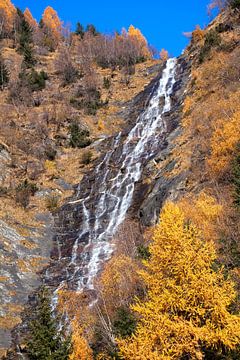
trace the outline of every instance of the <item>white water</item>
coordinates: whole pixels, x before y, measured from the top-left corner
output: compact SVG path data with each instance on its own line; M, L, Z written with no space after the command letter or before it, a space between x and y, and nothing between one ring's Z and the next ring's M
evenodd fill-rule
M152 158L159 146L156 139L159 139L159 134L163 134L166 130L162 115L171 109L171 101L170 96L172 92L175 81L174 77L176 65L176 59L169 59L164 70L157 89L153 95L146 110L141 114L137 120L136 124L129 133L122 146L122 137L121 133L116 137L112 146L112 150L107 153L102 161L97 167L95 171L96 181L97 185L93 185L90 192L86 198L71 201L69 204L77 204L82 207L82 220L81 229L75 242L72 248L71 260L67 269L65 269L67 282L75 282L77 291L84 289L94 289L94 280L101 267L101 264L111 257L113 250L113 246L110 241L111 237L116 231L117 227L122 223L132 202L135 185L141 178L143 163ZM123 147L116 164L117 170L111 172L111 165L115 158L113 157L116 150L119 146ZM164 97L164 105L161 107L158 102ZM81 195L81 187L79 184L78 195ZM96 196L96 191L98 195L93 201L93 196ZM95 209L91 208L94 202ZM85 245L82 251L83 243Z

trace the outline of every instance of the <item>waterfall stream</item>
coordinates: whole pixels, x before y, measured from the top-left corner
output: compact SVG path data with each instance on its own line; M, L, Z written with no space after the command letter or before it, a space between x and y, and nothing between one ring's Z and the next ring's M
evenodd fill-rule
M95 178L92 182L88 192L84 190L82 182L78 187L76 198L67 204L76 208L81 212L81 225L71 247L70 254L65 261L61 276L60 287L66 282L71 283L74 290L94 289L94 280L103 263L111 257L114 247L110 240L117 228L123 221L130 206L131 206L136 183L140 180L143 168L143 164L153 158L159 147L159 137L155 134L164 134L166 127L162 115L171 109L171 96L175 80L175 72L177 61L174 57L168 60L158 86L147 107L138 118L135 125L125 138L120 132L115 138L109 151L95 169ZM58 244L58 261L61 262L64 258L62 251L61 244Z

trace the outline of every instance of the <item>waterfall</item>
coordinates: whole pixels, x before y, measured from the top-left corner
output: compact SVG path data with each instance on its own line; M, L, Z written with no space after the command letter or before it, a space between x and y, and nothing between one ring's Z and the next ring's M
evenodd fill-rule
M59 288L66 282L71 283L73 288L78 291L94 288L94 280L103 263L111 257L114 247L110 240L117 228L124 220L127 212L132 203L135 185L140 180L144 164L152 158L157 152L159 148L159 137L155 134L163 134L167 131L162 114L171 110L171 95L175 81L175 72L177 60L174 58L168 60L162 74L158 87L152 97L147 107L140 115L137 120L135 125L126 137L119 133L115 138L109 151L95 169L95 177L87 194L81 182L76 193L76 200L69 201L68 205L73 206L77 206L81 214L81 227L71 248L71 253L66 264L62 270L63 274L61 276L62 281ZM61 247L58 243L59 253L59 260L61 260ZM160 106L160 102L163 98L163 105Z

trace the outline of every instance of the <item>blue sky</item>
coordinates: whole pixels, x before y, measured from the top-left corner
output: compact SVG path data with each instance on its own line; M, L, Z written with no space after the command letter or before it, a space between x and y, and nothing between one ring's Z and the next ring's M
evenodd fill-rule
M92 23L102 32L112 33L115 30L120 31L122 27L128 28L130 24L138 27L147 38L150 43L159 49L164 48L168 50L174 56L179 55L188 42L188 41L181 33L191 31L197 23L202 26L207 25L209 21L206 8L210 0L174 0L170 1L152 0L120 0L116 1L108 0L103 1L95 0L35 0L12 0L14 4L23 10L28 6L35 18L39 20L46 6L50 5L58 12L59 16L63 21L71 23L73 28L78 20L84 25Z

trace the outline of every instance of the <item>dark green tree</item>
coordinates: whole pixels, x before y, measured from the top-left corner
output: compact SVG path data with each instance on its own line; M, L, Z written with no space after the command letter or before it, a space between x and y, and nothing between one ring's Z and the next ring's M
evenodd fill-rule
M71 345L70 336L65 336L65 332L64 327L60 330L58 328L58 318L52 316L52 314L49 291L46 287L42 287L39 292L36 303L35 312L35 317L30 323L29 330L29 336L27 342L27 354L30 360L67 360L69 356L71 349Z
M0 55L0 87L2 91L4 87L4 85L6 85L9 81L9 72L6 66L2 57Z
M86 32L88 32L92 34L93 36L97 36L99 33L96 29L96 27L92 24L88 24L86 28Z
M24 62L28 68L34 65L36 61L34 57L33 50L32 29L31 27L26 20L21 10L17 8L16 23L16 29L18 36L18 50L24 57Z
M87 130L80 129L79 125L75 122L74 122L70 125L69 129L70 133L70 139L69 143L71 147L76 148L83 148L91 144L91 140L89 138L89 131Z
M79 22L77 22L76 27L76 29L75 34L81 37L82 39L84 36L84 29L83 25Z

